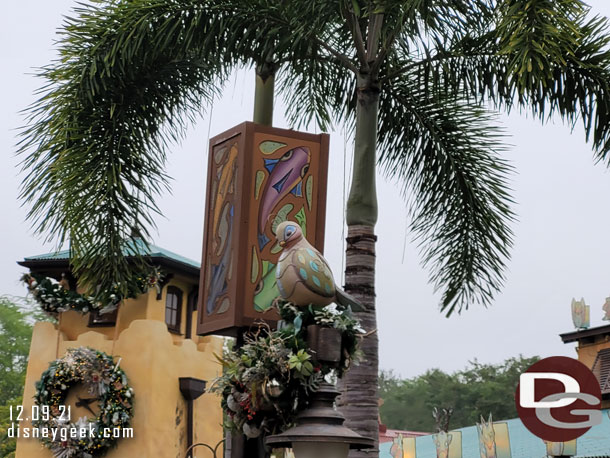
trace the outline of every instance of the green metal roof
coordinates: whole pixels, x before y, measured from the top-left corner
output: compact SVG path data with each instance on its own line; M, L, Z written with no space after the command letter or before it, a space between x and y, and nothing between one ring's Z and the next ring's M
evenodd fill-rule
M494 421L494 427L496 438L496 444L500 443L499 431L508 431L508 443L510 448L497 448L495 456L499 458L546 458L546 448L544 442L529 432L519 418L502 421ZM602 423L593 427L577 440L575 458L603 458L610 457L610 410L602 410ZM460 435L461 449L456 453L451 453L450 457L471 458L480 458L478 431L476 425L451 431ZM415 438L415 455L404 454L410 458L437 458L436 448L432 434ZM379 458L394 458L390 452L392 442L380 444Z
M123 250L123 255L128 256L137 254L148 257L157 258L163 258L191 266L198 269L200 268L200 263L152 244L147 245L140 239L130 242ZM24 261L54 261L69 260L69 249L60 251L32 256L26 257Z

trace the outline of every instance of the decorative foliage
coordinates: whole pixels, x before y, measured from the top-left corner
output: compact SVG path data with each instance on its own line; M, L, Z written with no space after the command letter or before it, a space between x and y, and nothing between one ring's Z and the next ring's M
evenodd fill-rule
M59 458L99 456L115 443L115 439L104 437L104 428L121 429L129 427L133 412L133 404L134 396L133 389L129 387L126 375L108 354L87 347L68 349L65 356L52 362L36 385L35 403L43 410L48 406L50 415L47 421L42 413L40 419L32 422L34 426L40 428L91 428L96 432L92 436L72 438L69 433L59 437L68 437L66 441L57 442L41 436L41 441ZM78 384L84 384L89 394L95 397L99 403L99 412L93 420L83 416L75 423L70 423L70 419L60 411L60 406L64 405L69 389Z
M155 226L153 215L159 212L155 201L158 195L169 187L169 180L164 172L166 147L181 137L195 117L213 97L240 55L265 55L255 43L260 27L253 23L246 31L238 25L244 18L231 8L233 2L213 2L194 0L175 2L95 2L78 5L65 23L58 47L63 58L43 69L40 75L45 81L40 100L31 107L29 125L24 131L22 150L32 153L23 159L23 167L28 170L22 190L22 198L32 204L29 215L37 230L48 234L62 242L70 238L73 269L87 285L102 284L106 290L114 283L124 284L140 267L127 260L122 248L136 233L148 240L151 228ZM104 188L104 197L95 196Z
M121 289L118 285L114 285L112 290L106 291L98 290L95 296L84 295L70 289L65 279L59 282L43 275L32 273L23 275L21 279L27 286L29 291L44 311L50 314L74 310L84 314L94 310L100 310L100 313L108 313L114 311L122 300L136 297L154 287L159 289L159 282L162 277L160 271L154 268L150 274L141 274L131 279L127 284L125 289ZM122 295L121 291L126 291L126 296Z
M245 345L235 351L230 351L220 360L224 369L223 375L215 380L212 390L222 395L222 406L227 415L226 426L232 429L241 431L249 437L281 431L292 424L297 414L307 406L309 395L318 388L324 377L335 374L341 376L349 366L361 357L358 347L359 336L363 331L349 310L339 311L332 305L322 309L298 308L289 303L278 301L277 305L285 326L271 333L268 328L245 336ZM306 343L306 327L313 324L338 329L342 336L342 358L338 368L316 360L313 352Z
M357 318L354 317L350 309L338 309L334 303L330 305L322 308L308 307L297 307L288 302L278 301L278 306L281 318L285 323L292 323L282 330L287 329L291 332L299 335L304 333L306 327L311 324L317 324L324 327L334 328L340 331L342 336L341 343L341 360L336 370L337 376L341 377L345 371L347 371L352 363L360 361L363 356L359 348L360 336L364 334L365 332Z

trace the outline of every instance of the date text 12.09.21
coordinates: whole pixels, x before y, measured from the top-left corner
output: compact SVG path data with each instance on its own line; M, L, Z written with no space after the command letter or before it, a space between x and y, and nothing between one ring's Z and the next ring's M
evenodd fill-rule
M18 405L12 406L11 404L9 412L11 422L32 421L48 421L53 416L59 421L69 422L71 417L71 406L62 405L54 406L53 411L49 405L32 405L30 412L26 412L23 405Z

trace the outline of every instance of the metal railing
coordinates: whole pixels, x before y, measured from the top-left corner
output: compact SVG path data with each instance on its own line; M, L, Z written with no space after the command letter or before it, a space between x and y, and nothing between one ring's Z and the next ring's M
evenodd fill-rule
M196 443L190 446L187 450L185 454L185 458L192 458L192 457L191 453L194 448L200 446L206 447L212 453L212 457L215 458L222 458L217 456L217 453L220 446L224 444L225 440L223 439L216 444L215 447L211 447L211 446L205 443Z

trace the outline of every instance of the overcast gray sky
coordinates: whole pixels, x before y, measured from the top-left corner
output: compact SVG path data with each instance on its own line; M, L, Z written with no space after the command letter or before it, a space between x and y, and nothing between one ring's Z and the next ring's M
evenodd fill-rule
M591 326L602 325L602 305L606 296L610 296L610 215L608 199L610 195L610 174L604 166L593 164L593 155L580 126L573 133L558 120L545 126L524 115L515 113L499 118L509 135L511 147L506 156L518 170L512 183L519 221L514 225L515 245L507 274L506 286L491 308L476 307L447 319L438 312L439 297L428 283L428 274L420 267L417 249L406 232L407 221L405 208L397 187L379 177L380 216L376 231L379 236L377 259L377 295L381 367L411 377L435 367L449 371L458 370L475 358L484 363L494 363L519 354L548 356L559 355L575 356L573 346L562 344L557 334L572 330L570 304L572 297L584 297L591 308ZM36 68L46 64L56 57L53 43L62 19L76 3L71 0L9 0L3 4L0 30L2 71L0 75L1 106L0 141L5 164L0 170L0 213L3 217L0 248L0 294L25 295L25 289L19 282L22 269L15 262L26 256L52 251L55 247L34 236L25 219L26 210L18 203L18 160L15 156L16 130L24 121L19 112L35 99L34 91L42 83L32 76ZM211 113L203 114L180 145L175 146L169 158L168 171L173 178L173 194L163 196L160 205L164 217L159 219L155 244L200 261L208 138L252 117L253 74L249 71L237 72L222 98L214 103ZM332 134L325 252L337 278L342 276L344 151L350 157L353 143L339 129ZM606 0L589 1L596 13L610 16L610 3ZM275 125L286 127L281 104L276 107Z

